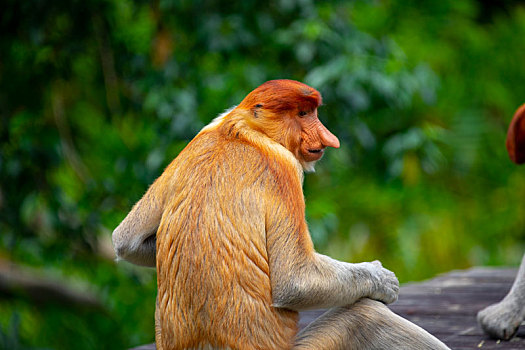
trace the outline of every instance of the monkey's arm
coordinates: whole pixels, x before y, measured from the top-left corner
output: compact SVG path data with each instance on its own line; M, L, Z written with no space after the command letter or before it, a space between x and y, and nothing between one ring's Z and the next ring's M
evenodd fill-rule
M314 308L323 308L348 305L352 304L361 298L367 297L388 303L395 301L399 290L399 284L394 274L388 270L384 269L379 262L351 264L335 260L315 252L313 247L304 216L304 203L302 195L295 198L285 198L295 191L282 191L278 194L274 195L269 206L266 230L273 304L277 307L299 310Z
M353 264L338 261L317 253L301 258L289 251L284 250L283 253L289 256L275 256L275 252L271 254L273 262L270 263L273 305L277 307L299 310L318 308L326 308L353 304L361 298L366 297L388 303L394 302L397 298L399 287L397 279L393 273L383 268L378 261ZM272 269L272 265L280 267Z
M112 237L114 247L117 258L126 260L137 265L152 267L156 267L156 232L159 225L162 214L162 208L154 197L153 185L140 200L134 205L132 209L125 218L113 232Z
M112 239L117 258L126 260L137 265L152 267L156 267L156 235L164 210L164 204L168 195L173 192L174 185L176 182L176 163L174 160L150 187L141 199L134 205L132 209L125 218L113 232Z
M525 255L524 255L516 278L511 289L504 299L497 303L489 306L479 312L477 316L478 322L486 333L490 335L494 338L507 340L514 336L525 317Z

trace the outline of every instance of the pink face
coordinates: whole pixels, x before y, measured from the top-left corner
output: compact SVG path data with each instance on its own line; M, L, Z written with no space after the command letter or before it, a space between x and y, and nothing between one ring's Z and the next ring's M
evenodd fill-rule
M282 79L269 81L261 85L247 95L237 108L251 111L254 117L249 119L252 126L263 131L274 140L286 147L297 156L302 165L319 160L323 156L325 147L339 148L340 142L318 119L317 107L323 103L320 93L312 87L293 80Z
M301 128L300 154L306 162L318 161L323 156L325 147L339 148L340 144L338 138L334 135L322 124L318 118L317 109L309 111L300 110L296 118Z

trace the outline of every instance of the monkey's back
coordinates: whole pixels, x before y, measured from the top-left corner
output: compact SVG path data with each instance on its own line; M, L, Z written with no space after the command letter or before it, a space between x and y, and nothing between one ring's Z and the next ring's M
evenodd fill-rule
M216 347L225 347L241 349L285 349L290 347L297 330L297 313L271 307L272 300L265 227L266 203L268 195L265 190L269 179L267 175L270 160L258 149L248 143L230 138L226 139L216 129L198 135L165 171L173 171L176 191L169 195L157 234L157 269L158 277L157 332L161 332L161 344L157 344L158 348L180 349L197 347L210 344Z

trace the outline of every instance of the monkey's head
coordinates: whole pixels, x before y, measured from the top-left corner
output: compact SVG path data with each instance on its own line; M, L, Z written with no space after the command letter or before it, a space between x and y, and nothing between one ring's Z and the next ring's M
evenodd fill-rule
M247 124L252 128L262 132L291 151L307 171L313 171L313 165L323 156L325 147L339 148L339 140L319 121L317 109L322 103L322 99L320 93L312 87L293 80L273 80L264 83L247 95L237 108L250 112L245 114Z
M523 104L516 112L512 120L508 130L506 144L509 155L512 161L518 164L525 163L525 104Z

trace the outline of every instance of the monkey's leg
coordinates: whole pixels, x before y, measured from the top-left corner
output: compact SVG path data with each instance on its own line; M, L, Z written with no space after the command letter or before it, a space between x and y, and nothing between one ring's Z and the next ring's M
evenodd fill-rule
M486 333L495 338L508 340L516 333L521 323L525 318L525 254L524 256L515 281L511 289L504 299L497 303L489 306L479 312L477 316L478 322Z
M341 350L356 350L407 349L430 350L449 349L446 345L420 327L397 315L380 302L366 298L360 300L353 305L331 309L310 324L298 335L294 349Z

